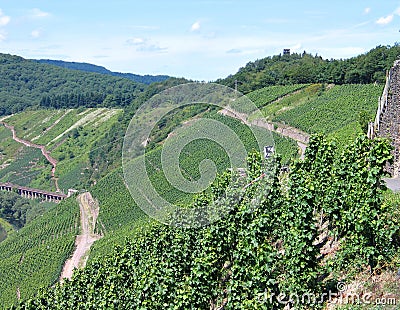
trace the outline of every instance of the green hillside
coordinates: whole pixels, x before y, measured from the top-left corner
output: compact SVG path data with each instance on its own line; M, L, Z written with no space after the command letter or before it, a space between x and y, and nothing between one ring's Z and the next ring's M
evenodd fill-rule
M82 71L87 72L98 73L113 76L125 78L139 83L148 84L165 81L170 77L166 75L142 75L127 73L113 72L103 67L87 63L69 62L57 60L42 59L40 60L35 60L40 63L44 63L64 68Z
M247 96L260 104L263 115L266 120L281 126L290 126L301 130L309 134L318 133L322 133L327 136L338 139L341 144L346 144L352 141L359 135L366 131L366 123L374 120L378 102L383 90L383 85L377 84L347 84L343 85L323 84L302 84L304 85L282 86L268 86L248 94Z
M384 163L388 157L383 150L388 148L387 142L359 139L341 154L332 152L332 145L319 136L312 138L305 160L294 165L285 189L280 185L278 174L254 184L246 190L243 200L236 201L224 219L204 228L188 229L173 228L159 224L151 224L144 227L132 227L129 240L106 257L95 259L83 270L76 273L72 279L63 285L41 291L38 296L23 303L20 309L62 309L66 307L78 309L92 308L105 309L111 306L116 309L207 309L210 305L227 309L283 309L286 304L307 308L320 308L324 304L308 299L302 303L296 300L278 303L280 294L299 296L306 293L321 296L343 281L352 280L351 272L343 274L342 270L357 271L368 266L373 270L379 269L383 262L393 268L398 262L395 257L398 250L399 222L392 212L398 213L398 200L388 204L383 203L384 193L379 181L382 176ZM332 255L319 253L328 240L322 241L318 237L328 226L320 226L326 220L333 237L340 239L341 247ZM262 166L257 164L260 157L254 153L249 160L253 177L261 173ZM371 170L368 157L376 159ZM342 193L345 200L333 194L338 191ZM329 173L321 173L321 166ZM398 287L390 292L399 293ZM257 208L251 203L256 200Z
M292 95L293 92L306 88L307 84L296 84L294 85L284 85L268 86L249 93L246 95L249 99L253 101L258 108L260 108L286 96Z
M383 89L382 85L376 85L368 84L366 85L347 85L335 86L327 90L316 98L293 109L288 109L278 115L272 120L288 123L295 127L310 133L321 132L325 134L331 133L349 124L357 121L358 114L364 109L373 119L376 109L377 103Z
M47 212L18 231L10 235L7 239L0 243L0 304L4 307L17 303L17 290L22 300L32 297L36 292L39 287L48 287L57 282L63 265L74 249L75 237L79 230L79 207L74 197L54 206Z
M101 208L96 228L99 233L106 234L104 238L96 242L91 253L91 258L106 255L112 249L114 244L125 244L125 238L135 231L135 227L148 222L148 218L136 205L126 187L122 171L118 169L100 180L96 185L91 188L91 192L99 201ZM216 165L218 173L222 173L230 166L230 162L224 150L213 142L202 139L198 139L187 145L180 155L179 162L182 173L188 180L197 180L199 176L199 163L206 158L213 158ZM164 174L161 162L161 147L146 153L146 162L147 174L157 192L169 202L184 205L190 205L195 195L183 192L173 187L167 180ZM208 113L206 117L217 120L233 129L249 151L258 147L250 129L238 120L215 113ZM297 156L297 146L292 140L274 134L273 138L278 153L284 154L283 158L286 162ZM196 128L189 127L186 131L187 134ZM113 194L109 195L109 188L113 188ZM268 136L265 130L261 132ZM142 182L138 178L136 182Z
M127 79L110 76L101 74L84 72L62 68L46 64L42 64L32 60L27 60L21 57L4 54L0 54L0 115L15 113L26 109L29 107L35 107L41 105L46 107L67 108L75 108L81 106L88 107L109 106L107 107L129 105L145 87L145 84L136 83Z
M2 218L0 218L0 242L2 242L4 240L14 232L14 227L9 223Z
M143 144L146 176L157 193L166 200L183 208L182 213L194 211L196 221L204 222L204 210L211 204L220 204L222 219L201 228L176 228L159 223L140 209L129 191L127 182L133 182L143 192L149 184L138 174L141 157L130 158L128 168L131 180L125 179L122 164L122 149L127 128L138 107L163 90L189 81L173 78L146 86L121 78L61 68L0 53L0 102L0 114L15 114L0 117L5 124L0 126L0 181L53 191L73 189L89 191L99 206L99 214L92 226L90 215L86 225L95 228L96 241L84 255L87 265L74 273L72 279L59 284L60 272L76 246L76 236L82 233L77 197L70 197L56 205L27 200L14 193L0 193L0 308L39 309L282 309L321 309L327 304L314 302L303 304L293 300L287 305L278 301L276 296L301 296L308 294L320 297L331 292L339 294L338 285L343 282L351 288L357 284L365 292L372 292L373 297L400 296L396 275L400 262L400 196L387 190L382 179L386 162L391 159L389 141L380 139L370 140L363 134L366 122L374 118L378 100L382 92L385 71L400 52L398 44L392 47L378 47L363 55L346 60L327 60L307 54L277 55L249 63L236 74L217 82L231 86L237 85L259 108L266 120L257 127L245 125L260 115L252 114L248 120L240 120L240 113L249 113L239 100L233 99L228 103L237 113L206 106L201 102L169 112L155 125ZM173 185L162 164L165 149L172 146L168 159L177 158L177 168L186 181L198 181L202 175L202 165L211 159L218 177L200 193L191 193ZM190 139L202 132L203 119L229 127L239 140L229 140L216 126L210 138ZM274 131L285 127L294 128L312 136L303 157L299 160L299 146L305 148L288 134L282 135ZM240 158L241 173L228 182L231 154L241 154L242 145L248 157ZM39 149L14 141L9 126L13 126L17 136L27 142L42 146L57 163L53 178L52 166ZM261 154L254 133L262 139L261 146L275 145L275 155L266 161ZM173 213L172 224L182 223L181 213ZM185 141L189 141L179 152L173 143ZM97 208L87 202L93 218ZM147 205L152 206L151 196L145 196ZM217 136L229 144L218 143Z
M82 108L78 109L70 109L25 111L3 119L9 125L13 125L18 137L36 144L43 145L58 162L55 176L58 180L59 188L65 191L69 188L81 188L89 185L93 169L90 164L89 155L95 144L101 140L119 120L123 112L121 109L95 108L89 109ZM12 140L10 129L0 126L0 137L2 137L2 164L7 164L5 168L0 171L0 180L37 188L55 190L54 182L51 178L51 166L42 155L39 149L27 147Z
M217 80L217 82L233 88L237 85L238 90L246 94L252 91L271 85L285 85L310 83L345 84L368 84L376 82L384 84L386 71L391 67L400 54L400 47L397 43L392 46L378 46L364 54L347 59L323 59L321 56L308 54L305 50L302 54L295 53L290 55L276 55L249 62L236 73L225 78Z
M106 256L113 250L116 245L124 245L128 237L133 235L137 229L146 227L148 224L153 222L142 210L137 207L124 182L122 169L117 169L99 181L96 185L91 188L91 193L99 201L100 207L100 211L96 227L96 231L104 235L104 237L96 242L91 249L89 260L90 262L95 258ZM110 189L112 189L112 195L110 195Z
M76 186L81 188L87 184L90 173L82 175L89 164L89 153L102 136L97 135L99 131L107 134L122 114L122 110L102 109L81 109L63 110L40 110L32 112L23 112L4 119L6 123L14 126L18 136L26 140L46 146L52 156L58 160L56 174L60 187L64 189ZM97 232L105 236L96 242L91 251L90 260L106 255L113 249L116 244L125 244L125 239L133 234L136 228L152 223L144 213L137 208L125 186L123 177L120 168L104 178L97 181L90 191L100 204L100 213L96 226ZM3 139L3 161L9 164L6 168L2 169L3 181L12 181L17 184L28 185L33 187L46 188L46 183L42 182L43 167L39 167L37 171L27 164L32 163L33 155L39 163L45 162L39 150L15 145L7 128L2 127ZM224 156L224 151L217 147L212 142L197 140L185 148L180 160L182 172L189 178L197 178L199 172L197 168L199 163L205 158L219 158L218 172L222 173L229 165L229 159ZM189 203L193 200L193 196L177 191L166 180L162 172L160 159L161 149L157 148L146 155L150 177L160 194L172 202ZM254 139L249 128L236 119L223 116L214 111L203 115L230 126L238 135L249 151L256 146ZM286 160L296 156L297 150L294 142L274 134L277 150L285 153ZM38 278L48 279L47 275L39 269L36 274ZM45 271L52 272L53 278L59 271L60 265L55 265L54 269ZM14 152L22 155L27 152L25 157L14 157ZM48 175L49 168L47 168L47 184L51 184ZM22 175L21 166L28 168ZM11 236L3 242L12 242ZM55 226L54 233L58 234L59 230ZM19 239L14 242L26 242ZM44 279L41 285L47 285Z

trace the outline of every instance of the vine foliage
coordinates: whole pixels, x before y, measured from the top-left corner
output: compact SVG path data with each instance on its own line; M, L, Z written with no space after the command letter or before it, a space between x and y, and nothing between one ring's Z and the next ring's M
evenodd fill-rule
M311 137L304 160L293 163L289 175L284 178L281 172L279 156L263 163L261 155L251 151L249 155L249 170L246 177L253 179L265 173L267 165L276 165L274 171L243 189L239 199L225 199L229 211L221 220L202 228L173 228L156 223L144 228L138 228L134 238L115 248L114 252L105 258L94 260L83 270L76 271L72 279L60 285L40 291L36 297L21 303L18 307L22 309L259 309L282 309L289 303L297 308L317 308L323 306L315 301L298 298L307 294L317 296L328 289L329 284L325 276L348 266L375 268L384 261L391 259L395 249L393 238L398 233L399 227L397 222L389 216L391 205L384 202L382 178L386 161L391 159L389 142L385 140L369 140L361 136L338 155L334 142L327 141L320 134ZM195 200L195 204L207 203L222 192L219 187L226 187L225 177L221 175L210 192L199 195ZM321 249L329 239L337 239L339 246L330 256L323 255Z

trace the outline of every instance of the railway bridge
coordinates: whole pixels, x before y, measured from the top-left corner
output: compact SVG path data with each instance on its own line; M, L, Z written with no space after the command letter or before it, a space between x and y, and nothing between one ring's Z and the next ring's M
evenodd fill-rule
M10 183L0 183L0 190L12 192L12 191L17 193L23 197L31 199L39 199L47 201L55 202L57 203L66 198L70 196L74 191L75 190L70 190L68 191L68 195L58 192L50 192L38 189L37 189L26 187L21 186Z

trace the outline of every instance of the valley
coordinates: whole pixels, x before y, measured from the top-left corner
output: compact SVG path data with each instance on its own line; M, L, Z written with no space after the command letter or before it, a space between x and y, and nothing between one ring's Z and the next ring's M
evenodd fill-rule
M184 79L164 78L148 84L137 83L126 77L68 69L7 55L0 56L0 73L16 67L31 82L30 88L4 74L0 79L11 86L0 90L2 112L0 131L0 182L66 194L73 188L73 194L56 204L22 198L14 191L0 192L0 306L9 309L81 309L85 308L146 309L284 309L283 305L270 296L313 294L320 296L332 290L339 295L338 283L347 283L349 288L358 283L361 293L368 289L374 297L400 298L399 282L396 276L400 262L400 194L387 189L384 184L386 162L391 160L391 143L384 139L367 139L368 123L373 121L383 86L381 75L394 56L400 55L400 49L397 45L387 50L378 47L349 61L342 59L343 79L335 79L334 70L339 65L337 60L325 61L308 54L270 57L250 63L231 76L216 81L222 85L232 85L243 91L258 110L250 109L238 100L232 100L223 108L206 106L202 101L168 112L154 126L143 144L144 155L130 158L128 175L122 156L127 128L141 106L149 100L188 82ZM183 209L182 213L168 214L176 227L162 224L144 212L130 192L129 181L144 191L148 185L167 202ZM216 177L200 192L185 191L174 184L167 173L180 173L184 182L198 182L206 172L204 166L212 161ZM203 219L207 206L219 203L222 207L217 221L209 223ZM199 210L195 219L208 224L195 228L179 216L191 210ZM240 141L224 147L216 137L224 137L221 127ZM248 156L241 158L238 171L233 171L231 161L243 148ZM167 156L176 156L177 169L167 169L163 164ZM312 65L325 69L317 73L292 69ZM273 147L274 153L266 157L256 137L262 137L261 145ZM206 136L203 131L207 122L215 125L213 135ZM304 309L331 308L328 300L323 305L307 304ZM143 162L148 180L136 173ZM366 69L370 75L356 75L353 71ZM11 104L19 93L21 104ZM49 75L41 79L37 76L42 70ZM363 66L368 58L373 69ZM208 98L218 98L217 94L210 93Z

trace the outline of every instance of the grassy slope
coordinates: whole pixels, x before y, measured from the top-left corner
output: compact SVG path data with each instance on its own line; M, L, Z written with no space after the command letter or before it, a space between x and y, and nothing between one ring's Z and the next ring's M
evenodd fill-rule
M101 138L99 132L105 134L114 123L118 121L122 110L100 109L79 109L27 111L8 117L5 121L15 127L18 137L43 145L51 151L51 155L59 161L56 172L60 188L65 191L69 188L86 186L89 173L88 168L88 155L93 144ZM2 163L12 163L0 172L1 181L12 181L19 184L51 190L55 190L54 183L50 178L51 166L44 160L39 151L31 148L24 147L12 140L10 132L5 127L0 127L0 134L2 155L0 159ZM295 90L304 87L300 85L289 87L275 87L269 94L275 98L285 94L291 89ZM295 153L293 143L284 139L275 138L282 150ZM267 94L264 88L262 94Z
M300 129L311 134L319 132L338 140L340 146L353 141L355 137L362 133L362 129L358 120L360 111L365 111L369 115L371 122L374 118L378 100L384 86L371 84L367 85L337 85L305 84L303 85L283 86L270 86L247 94L261 109L265 118L269 121L287 124ZM279 148L279 138L275 138L278 153L284 154L284 162L286 160L285 155L292 152L295 147L293 141L286 141L292 143L291 148L287 144ZM278 97L278 93L285 94Z
M21 147L21 144L18 143L13 140L12 141L12 136L11 131L4 127L5 126L0 126L0 163L1 165L6 164L12 161L14 157L14 156Z
M46 170L48 176L50 176L51 166L50 164L42 159L42 155L39 149L30 148L25 146L21 146L17 151L13 158L9 158L9 165L0 170L0 178L1 182L10 182L24 186L30 185L34 180L36 178ZM42 183L42 187L48 189L53 189L54 183L53 185L49 178L45 178Z
M95 123L100 119L107 117L107 110L44 110L37 112L24 112L10 117L6 121L15 126L18 135L25 139L34 141L39 144L46 144L52 151L51 155L59 159L61 155L75 154L72 158L64 158L58 163L57 173L60 177L59 182L61 186L68 182L68 178L79 181L80 169L87 159L86 154L90 151L90 146L98 137L97 132L106 132L110 125L117 120L118 113L114 114L111 118L96 127ZM123 243L125 237L130 235L137 224L147 222L148 218L135 205L123 182L121 170L117 170L99 182L91 189L93 196L100 201L100 213L97 230L105 234L104 238L95 244L92 256L101 255L110 251L115 244ZM223 150L216 148L212 143L199 148L199 141L187 146L181 161L182 169L187 172L193 177L197 176L199 170L193 169L193 162L199 163L204 157L217 158L223 155ZM165 195L172 201L190 202L192 196L173 190L167 183L162 173L152 171L151 177L161 193ZM236 120L216 114L212 117L235 129L249 150L253 147L254 142L251 137L248 128ZM78 129L78 137L73 137L54 139L85 117L89 121L82 125L83 129ZM160 149L149 154L148 159L149 167L159 166ZM15 149L15 144L10 138L10 134L2 127L4 136L11 146L6 150L10 155ZM221 173L228 164L223 161L218 164L218 169ZM17 169L20 162L15 160L8 170ZM41 185L40 179L25 183ZM280 145L290 149L291 145L283 141ZM27 147L26 150L33 152L38 151ZM97 116L93 113L99 111ZM86 117L90 114L94 117ZM57 143L64 141L61 145Z
M287 110L296 108L296 107L301 105L308 101L313 100L318 94L322 89L322 84L314 84L306 87L296 92L287 95L274 101L269 102L269 104L262 107L262 111L267 120L271 121L278 115L282 113Z

